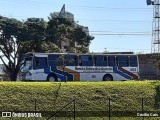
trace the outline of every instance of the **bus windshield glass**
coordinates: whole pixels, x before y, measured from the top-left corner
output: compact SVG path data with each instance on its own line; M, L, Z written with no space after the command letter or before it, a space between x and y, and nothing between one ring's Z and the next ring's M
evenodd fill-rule
M21 71L26 71L31 70L32 66L32 57L29 57L25 58L22 62L21 67Z

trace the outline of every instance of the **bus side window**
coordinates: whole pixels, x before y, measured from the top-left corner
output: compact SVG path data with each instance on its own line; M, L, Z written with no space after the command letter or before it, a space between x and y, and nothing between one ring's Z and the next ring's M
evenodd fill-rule
M128 56L117 56L116 58L117 62L117 66L120 66L125 67L129 66L129 60Z
M57 64L57 59L59 56L60 55L50 54L52 55L48 55L48 60L49 66L56 66Z
M108 66L108 57L106 56L104 56L104 59L103 66Z
M82 66L82 63L81 58L82 57L78 56L78 65L81 66Z
M97 66L104 66L103 62L104 64L104 56L100 55L96 55L95 57L94 55L94 65Z
M35 57L34 60L34 67L32 68L37 69L42 69L47 67L47 58L45 57Z
M39 66L39 60L36 56L35 61L35 65L38 66Z
M78 56L74 55L76 56L73 56L74 62L74 66L78 66Z
M67 55L66 60L65 58L66 62L66 65L69 66L77 66L78 64L78 60L76 55Z
M82 66L93 66L93 60L91 55L80 55L79 58L79 65Z
M108 65L111 66L116 66L115 61L115 56L108 56Z
M93 56L92 55L88 55L88 61L87 66L93 66Z
M137 57L135 56L130 56L130 66L133 67L137 67L138 63L137 65Z
M94 63L93 64L94 66L98 66L97 63L97 56L93 56Z

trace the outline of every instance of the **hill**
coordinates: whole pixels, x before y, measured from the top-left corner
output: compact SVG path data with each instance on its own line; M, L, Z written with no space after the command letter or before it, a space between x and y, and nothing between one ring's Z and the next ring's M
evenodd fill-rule
M46 111L57 111L62 108L67 104L71 102L68 106L63 109L65 111L73 111L73 102L70 101L75 100L75 111L81 111L82 116L77 116L79 120L83 119L85 120L92 119L103 119L98 116L98 112L94 114L94 111L104 112L106 112L106 116L103 114L106 118L108 117L109 103L109 99L111 99L110 104L110 110L114 113L110 114L115 117L114 120L119 120L123 119L130 120L139 120L139 117L133 118L131 116L136 116L138 112L142 110L142 97L143 99L143 111L150 111L155 112L160 111L160 82L156 81L127 81L123 82L65 82L23 82L0 82L0 107L1 111L36 111L41 111L39 112ZM157 119L157 117L151 117L152 120ZM118 118L118 114L123 117ZM115 115L114 112L118 112ZM95 117L97 113L97 118ZM128 113L129 115L125 114ZM58 118L61 119L63 118Z

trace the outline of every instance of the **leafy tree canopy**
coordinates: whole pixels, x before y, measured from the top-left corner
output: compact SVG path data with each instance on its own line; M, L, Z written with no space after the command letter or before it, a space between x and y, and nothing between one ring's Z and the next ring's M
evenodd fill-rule
M69 52L71 52L75 51L75 41L80 47L76 48L78 52L84 52L82 53L88 52L87 46L88 47L90 43L94 38L86 33L83 29L83 28L78 25L75 24L75 22L69 19L60 17L53 13L52 12L48 18L48 22L47 22L42 18L28 18L27 20L21 21L17 20L17 19L0 16L0 51L2 54L0 58L5 66L7 74L9 75L10 80L14 81L17 77L17 75L20 69L20 64L24 54L28 52L60 52L62 42L69 42L70 46L69 47L65 49Z
M52 12L48 18L49 19L48 24L48 29L49 33L55 33L54 40L55 40L55 44L60 48L62 47L62 42L68 42L71 44L66 48L67 52L74 52L76 48L75 43L76 42L80 48L78 48L77 52L84 53L88 52L88 49L85 49L89 46L90 42L94 39L94 37L89 35L89 33L86 33L88 32L83 29L85 28L77 24L72 20L71 20L68 18L62 18L59 14L53 13Z

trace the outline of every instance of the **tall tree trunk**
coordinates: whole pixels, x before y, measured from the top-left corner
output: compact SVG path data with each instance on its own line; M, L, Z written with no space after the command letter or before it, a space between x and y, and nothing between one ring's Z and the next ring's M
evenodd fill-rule
M16 81L17 77L17 74L13 73L10 75L10 80L12 81Z
M10 69L6 69L6 74L8 75L8 79L11 81L16 81L17 80L17 76L19 71L18 68L14 68L14 67Z

